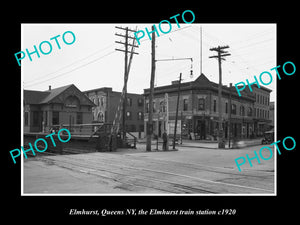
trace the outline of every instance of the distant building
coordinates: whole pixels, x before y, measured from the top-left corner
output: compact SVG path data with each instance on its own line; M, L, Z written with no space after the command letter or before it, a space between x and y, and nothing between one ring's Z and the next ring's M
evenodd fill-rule
M275 118L275 114L274 110L275 112L274 102L270 102L269 107L269 125L270 131L273 127L274 129Z
M271 90L262 86L261 85L259 89L256 84L254 84L250 87L252 88L255 99L254 108L254 129L257 136L262 136L264 132L270 129L271 118L270 115L270 94ZM273 128L274 126L274 119L273 121ZM250 88L246 88L247 90Z
M49 85L49 90L45 91L24 90L24 132L49 132L50 128L56 125L70 125L92 123L92 107L94 106L93 102L88 99L74 84L69 85L53 89Z
M203 73L194 81L181 83L181 87L179 103L178 122L177 133L181 132L183 137L189 138L208 139L216 139L219 120L218 103L218 84L210 81ZM221 110L222 116L222 125L225 138L228 138L228 128L230 123L231 133L232 137L243 138L250 138L259 135L262 128L261 125L267 118L256 117L255 111L257 108L262 110L269 99L270 89L257 90L253 93L249 91L245 91L241 97L238 96L235 87L230 88L223 85L222 88ZM174 81L171 85L162 86L154 88L153 111L153 130L156 135L161 136L165 128L171 135L174 131L174 125L177 99L178 81ZM144 89L145 103L145 107L144 128L148 120L149 106L149 89ZM262 102L256 103L255 93L260 96L264 96L264 105ZM229 108L231 107L231 119L229 124ZM231 94L231 106L228 103ZM264 111L267 117L268 113Z
M115 116L116 111L120 101L121 96L121 92L117 92L112 90L112 88L105 87L101 88L84 91L85 95L96 105L92 108L93 116L93 122L113 123ZM126 130L130 132L144 132L144 102L143 95L130 93L127 93L126 119ZM122 116L121 119L122 122Z

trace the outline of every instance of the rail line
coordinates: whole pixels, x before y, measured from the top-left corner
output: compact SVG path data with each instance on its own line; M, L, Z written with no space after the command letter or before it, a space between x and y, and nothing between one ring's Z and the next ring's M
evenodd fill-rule
M225 186L239 189L272 193L274 191L262 188L252 187L242 185L210 180L184 174L177 173L154 169L144 168L140 166L123 165L119 164L117 159L107 158L89 158L89 161L85 163L79 157L72 157L75 155L58 155L60 156L55 158L46 156L39 158L50 160L60 166L70 169L83 168L83 171L87 171L91 174L113 180L128 185L141 186L171 193L219 193L222 191L213 191L207 190L207 183L220 186L222 190ZM210 168L208 169L203 166L201 166L193 169L199 169L216 173L225 173L221 171L214 171ZM187 179L189 185L179 183L179 179ZM176 182L164 179L158 179L159 176L163 176L176 181ZM143 162L125 159L132 162L130 163L138 164ZM167 165L168 161L162 160L159 162ZM244 175L233 173L228 173L237 176L247 176ZM189 167L188 164L181 163L181 166ZM263 178L263 176L252 176L255 178ZM109 174L106 177L103 173ZM165 185L168 185L164 188L161 188ZM102 174L98 174L101 170ZM108 165L108 167L102 165Z
M122 184L128 184L126 185L145 187L149 189L152 189L170 193L191 193L191 190L196 191L200 191L200 193L216 193L214 192L203 189L192 187L177 183L173 182L150 177L149 176L145 178L137 174L124 174L124 169L119 169L123 172L109 171L105 167L95 166L88 165L84 163L80 163L79 161L75 160L77 162L71 162L68 160L55 159L55 160L44 157L43 161L44 160L49 160L53 162L58 162L59 164L56 163L56 165L67 169L74 170L76 169L77 171L101 177L115 181ZM160 185L163 183L169 185L174 185L169 188L168 186L164 188ZM99 173L99 172L116 175L117 177L110 176ZM152 184L150 186L145 184L141 183L141 181ZM70 165L76 166L71 168ZM130 180L133 182L128 182ZM177 191L174 191L174 187L175 189Z

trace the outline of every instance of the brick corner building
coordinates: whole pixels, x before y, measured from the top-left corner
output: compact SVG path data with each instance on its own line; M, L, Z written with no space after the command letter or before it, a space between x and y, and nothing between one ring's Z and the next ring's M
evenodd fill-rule
M196 80L189 82L181 83L179 105L177 132L181 134L183 138L202 139L215 140L217 135L218 125L219 121L218 118L219 114L218 109L218 84L210 81L203 73ZM235 138L250 138L260 136L267 129L267 124L269 121L269 102L271 90L263 87L259 89L255 87L253 92L245 91L244 95L239 97L234 87L231 88L224 85L222 87L221 109L222 117L222 124L225 138L228 138L228 128L230 123L231 136ZM171 136L174 131L174 123L175 119L178 88L178 81L173 81L171 85L167 85L154 88L153 111L153 128L154 134L161 136L165 128ZM149 89L144 89L145 107L144 128L148 120L149 98ZM229 122L229 107L231 108L231 118ZM229 100L231 95L231 106L229 106Z

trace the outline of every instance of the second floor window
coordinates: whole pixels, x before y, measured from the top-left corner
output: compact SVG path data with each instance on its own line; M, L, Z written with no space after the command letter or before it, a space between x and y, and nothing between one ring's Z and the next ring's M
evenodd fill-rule
M243 116L245 115L245 110L244 106L240 106L240 115Z
M213 111L216 112L216 99L214 99L213 104Z
M234 104L232 104L231 109L231 113L234 115L236 115L236 105Z
M187 111L188 109L188 99L183 99L183 111Z
M198 110L205 110L205 103L204 98L199 98L198 101Z

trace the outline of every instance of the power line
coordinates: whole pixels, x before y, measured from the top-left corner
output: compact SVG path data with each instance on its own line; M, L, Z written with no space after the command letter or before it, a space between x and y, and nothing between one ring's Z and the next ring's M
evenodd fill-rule
M57 70L53 72L48 73L39 77L34 79L34 80L27 81L26 83L30 83L35 81L38 80L45 78L43 77L48 77L49 75L54 74L62 70L80 62L98 53L111 47L113 44L108 45L110 46L106 46L106 47L96 51L96 52L93 53L72 63L62 67Z
M26 86L33 86L38 84L47 82L47 81L55 79L69 73L81 68L97 61L105 57L114 53L116 52L114 51L108 53L107 54L95 59L96 60L91 61L87 63L74 68L74 69L71 70L60 74L56 76L43 81L37 82Z

